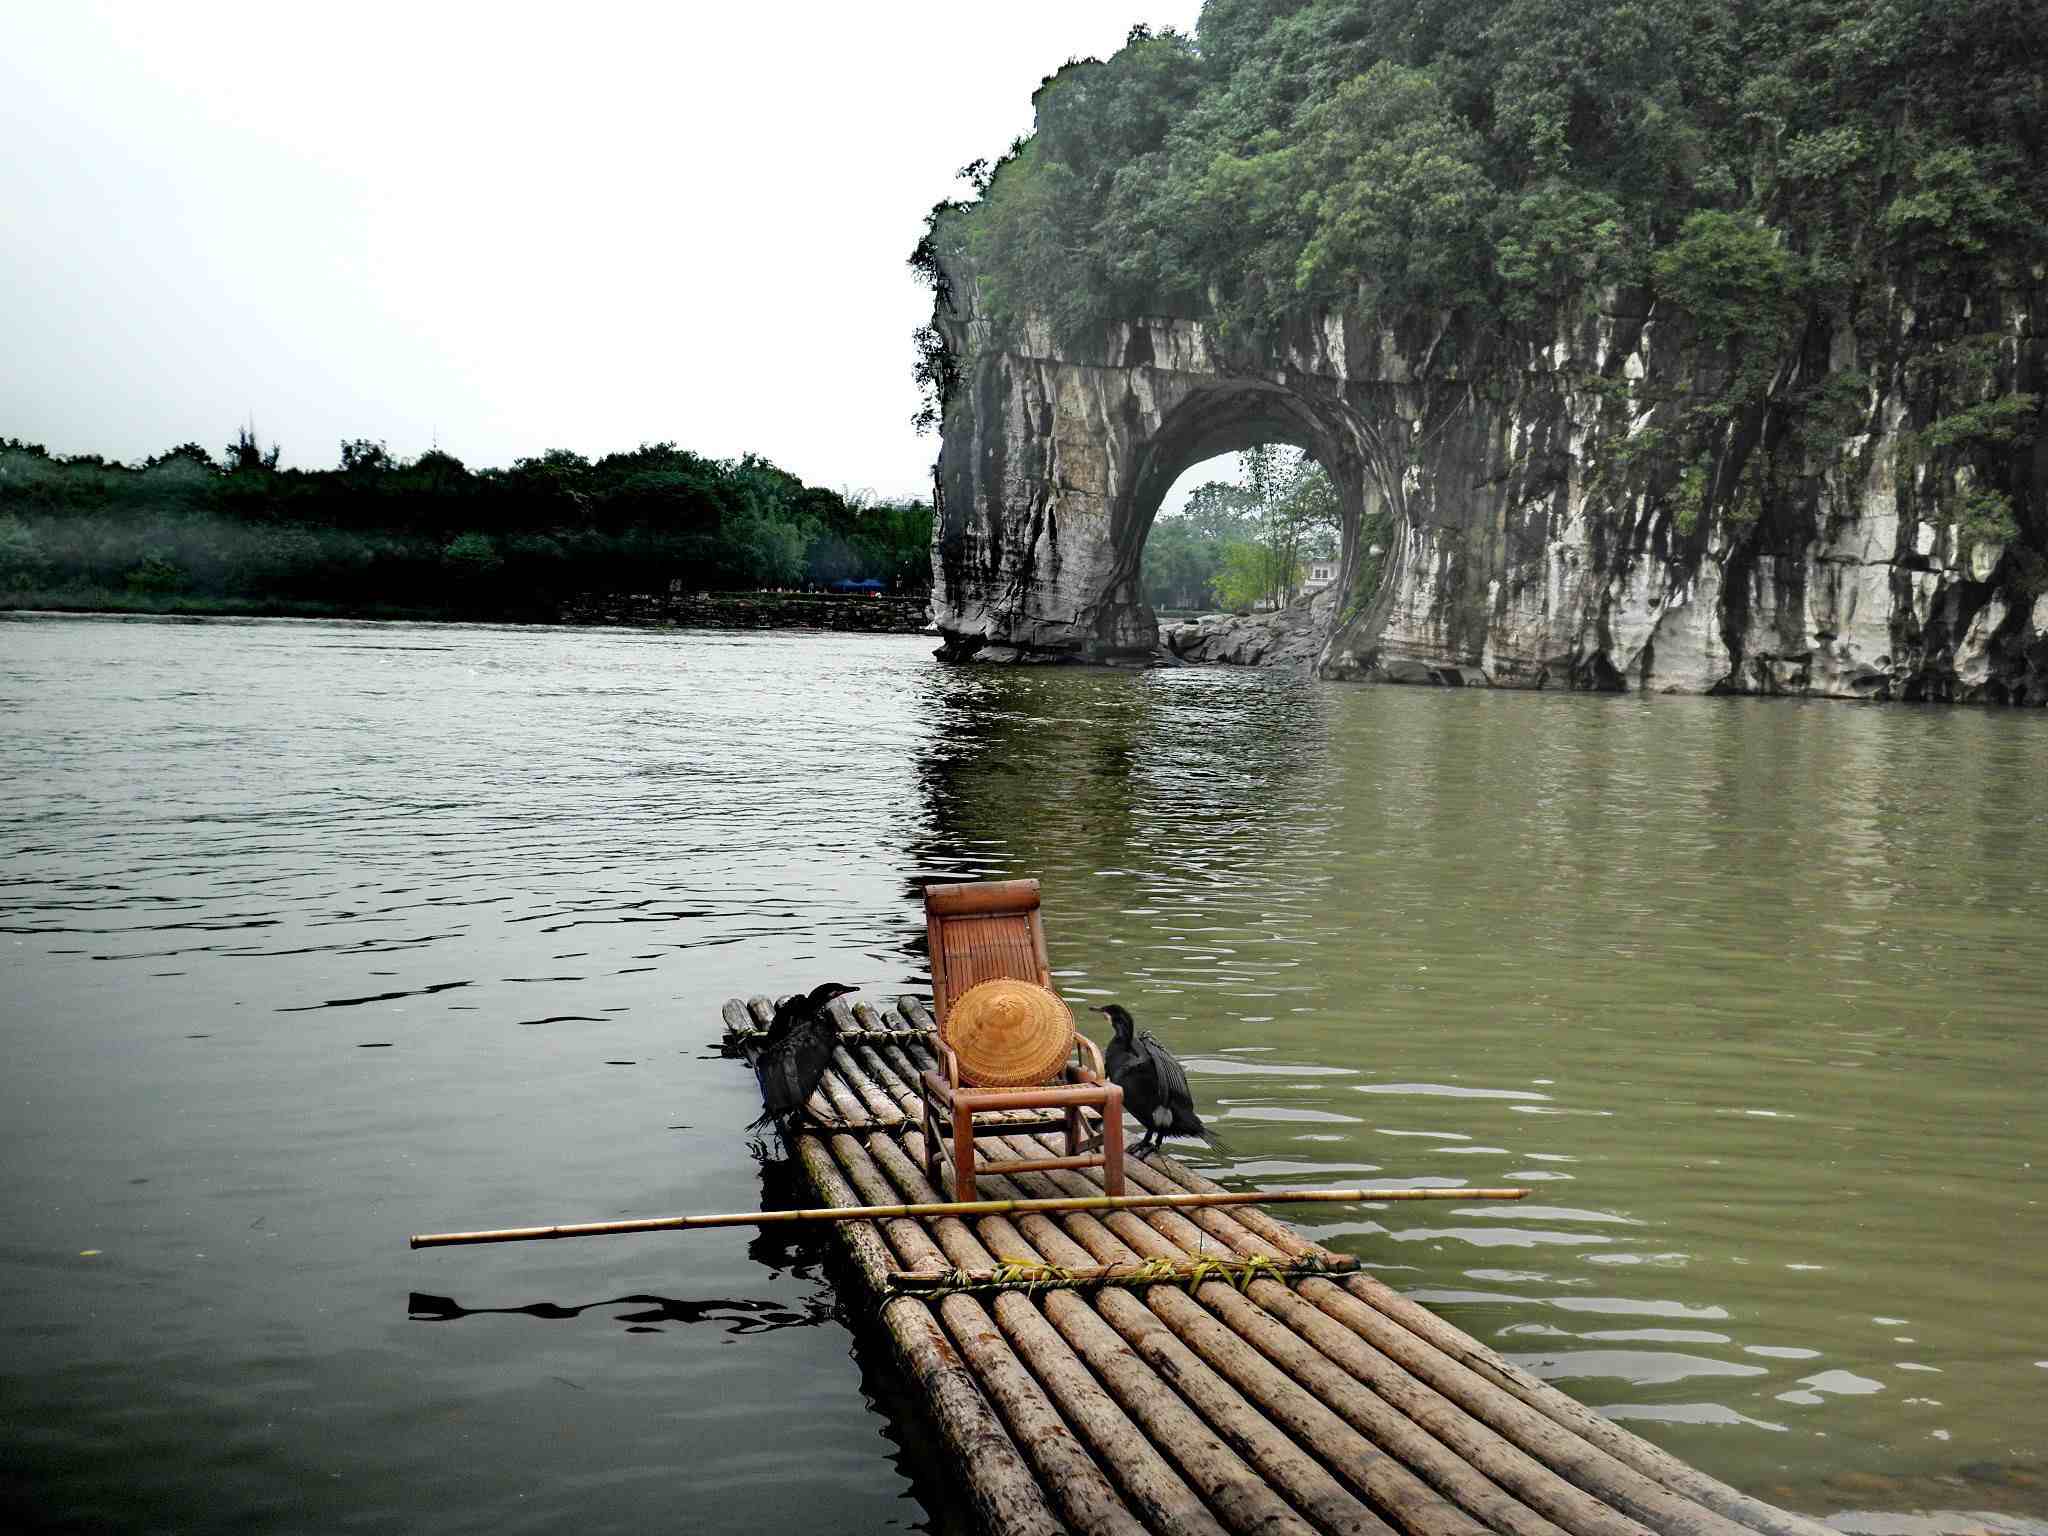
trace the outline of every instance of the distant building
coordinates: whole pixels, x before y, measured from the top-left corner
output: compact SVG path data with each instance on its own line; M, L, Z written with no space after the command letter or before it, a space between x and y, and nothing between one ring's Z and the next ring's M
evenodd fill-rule
M1302 587L1303 593L1314 593L1332 584L1338 578L1339 562L1335 557L1311 560L1308 565L1308 575Z

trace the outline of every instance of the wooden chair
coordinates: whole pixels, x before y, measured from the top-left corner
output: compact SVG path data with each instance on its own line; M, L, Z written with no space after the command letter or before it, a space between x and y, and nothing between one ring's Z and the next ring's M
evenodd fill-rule
M1064 1132L1065 1156L987 1162L988 1171L1018 1172L1101 1167L1107 1193L1124 1193L1122 1090L1107 1079L1100 1049L1076 1027L1074 1053L1048 1082L1020 1087L985 1088L962 1084L959 1059L946 1042L946 1024L952 1004L973 987L999 977L1027 981L1052 990L1037 879L927 886L924 902L939 1035L934 1047L939 1066L924 1073L921 1084L927 1175L940 1189L941 1141L950 1140L954 1199L976 1199L976 1138L1058 1128ZM1090 1109L1100 1119L1100 1148L1084 1151ZM1019 1121L1015 1110L1057 1109L1058 1116ZM1012 1111L999 1121L977 1121L976 1115Z

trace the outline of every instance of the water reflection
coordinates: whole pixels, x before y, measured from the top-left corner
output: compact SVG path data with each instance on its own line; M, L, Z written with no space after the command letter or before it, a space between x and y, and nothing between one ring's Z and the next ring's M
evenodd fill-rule
M451 1322L465 1317L518 1315L553 1321L572 1320L592 1311L627 1306L637 1310L612 1314L612 1320L627 1325L626 1332L659 1332L662 1324L716 1323L735 1336L791 1327L811 1327L843 1321L834 1292L822 1286L799 1310L775 1301L728 1298L692 1301L660 1296L632 1295L573 1305L539 1302L510 1306L465 1306L448 1297L412 1292L408 1299L408 1316L414 1321Z
M432 1258L402 1253L404 1231L805 1202L764 1182L741 1150L755 1085L713 1050L722 999L841 978L884 996L925 983L919 890L932 879L1039 876L1058 984L1078 1001L1117 997L1173 1044L1230 1147L1176 1149L1226 1180L1535 1186L1525 1208L1311 1212L1311 1230L1516 1357L1571 1371L1571 1390L1719 1475L1800 1507L2047 1507L2048 1346L2039 1335L2041 911L2048 910L2048 721L2013 713L1339 687L1255 673L936 668L916 642L328 625L103 625L9 624L0 661L0 919L10 990L0 1412L46 1426L31 1484L85 1524L118 1482L162 1525L291 1508L290 1529L430 1506L438 1526L634 1522L688 1434L712 1529L742 1530L828 1506L868 1529L902 1517L916 1423L867 1416L898 1389L822 1320L830 1240L785 1231ZM394 1298L412 1291L445 1320L504 1310L586 1326L397 1328ZM339 1442L354 1454L325 1504L304 1505L309 1472ZM766 1453L771 1427L819 1449L797 1476ZM418 1494L496 1445L487 1481ZM323 1403L318 1431L275 1411L279 1399ZM789 730L791 699L843 730ZM620 1348L628 1328L666 1329L661 1349Z

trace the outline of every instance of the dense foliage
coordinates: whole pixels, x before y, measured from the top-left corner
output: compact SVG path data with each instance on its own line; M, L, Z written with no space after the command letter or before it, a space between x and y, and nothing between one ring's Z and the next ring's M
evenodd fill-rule
M1138 313L1213 314L1249 328L1328 302L1385 312L1476 303L1505 320L1543 319L1594 281L1660 285L1717 331L1772 329L1787 304L1849 302L1859 281L1989 274L2037 249L2048 220L2048 68L2033 0L1208 0L1195 37L1138 31L1112 59L1077 61L1050 78L1035 97L1038 128L991 171L976 166L977 199L938 210L937 240L970 251L987 311L1000 322L1036 312L1063 328Z
M0 439L0 602L183 601L229 607L253 603L334 611L448 611L546 617L563 598L633 592L787 587L846 578L878 578L893 592L923 592L929 585L930 508L811 487L759 457L719 462L663 443L591 460L563 449L477 473L439 450L402 462L373 440L347 441L333 471L287 470L245 430L219 459L189 443L134 467L90 457L56 458L38 446Z
M1430 355L1440 377L1541 351L1603 292L1631 291L1684 328L1703 387L1641 452L1672 484L1691 474L1695 506L1739 521L1818 440L1853 436L1881 369L1909 367L1914 452L1940 458L1943 509L1990 536L2013 532L2015 503L2042 495L2028 445L2040 433L2041 393L2013 315L2040 288L2048 219L2048 52L2038 0L1207 0L1194 37L1138 29L1112 58L1071 62L1036 93L1036 128L995 165L970 167L975 196L936 208L913 263L935 281L972 280L974 306L1001 338L1038 319L1063 341L1134 314L1206 317L1226 343L1250 347L1317 309L1342 308ZM920 368L934 419L967 359L933 355L930 333Z
M1340 508L1336 490L1325 470L1303 451L1267 446L1243 454L1244 482L1211 481L1197 487L1178 510L1157 517L1145 544L1142 586L1144 600L1155 609L1198 609L1215 603L1227 608L1277 607L1293 599L1302 588L1307 560L1335 555Z

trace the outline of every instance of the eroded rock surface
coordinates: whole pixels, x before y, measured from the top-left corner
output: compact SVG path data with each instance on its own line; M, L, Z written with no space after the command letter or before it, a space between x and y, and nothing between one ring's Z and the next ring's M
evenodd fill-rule
M1306 669L1315 666L1326 642L1334 609L1334 594L1327 590L1272 612L1248 614L1218 613L1161 625L1160 642L1173 656L1186 663L1252 666L1291 666Z
M1331 314L1246 357L1223 347L1198 320L1139 320L1075 348L1038 333L1001 347L978 317L943 307L935 322L968 365L947 414L937 479L933 617L948 656L1103 660L1147 655L1163 642L1184 659L1255 660L1306 645L1324 675L1442 683L2043 703L2048 700L2048 562L2023 548L1969 543L1913 471L1904 385L1842 336L1828 365L1868 381L1859 426L1815 448L1800 475L1745 520L1716 513L1691 520L1670 476L1623 484L1616 450L1659 423L1664 403L1698 391L1699 355L1623 294L1547 351L1525 357L1443 366L1438 353L1460 351L1453 335L1398 339ZM1310 449L1339 486L1344 522L1340 577L1322 621L1284 639L1225 624L1161 633L1137 586L1144 539L1163 494L1188 465L1265 441ZM2011 332L2021 388L2047 372L2031 309L2023 302L1985 320ZM1368 509L1390 509L1395 532L1376 591L1363 591L1357 533ZM2035 455L2036 478L2048 483L2047 448ZM1901 305L1894 326L1916 323Z

